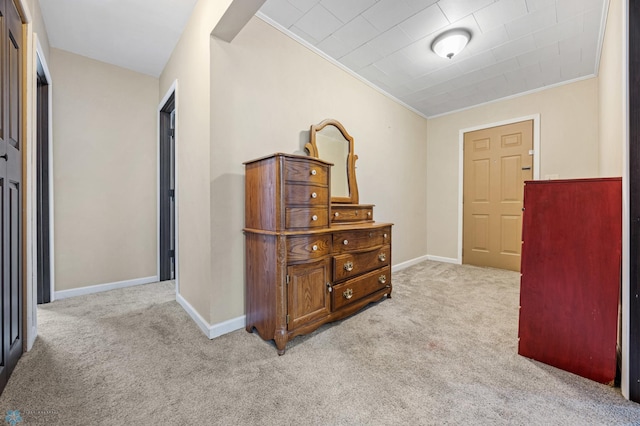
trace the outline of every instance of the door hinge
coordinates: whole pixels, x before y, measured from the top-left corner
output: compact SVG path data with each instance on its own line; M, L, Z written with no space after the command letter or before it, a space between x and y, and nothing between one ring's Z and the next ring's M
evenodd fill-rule
M169 256L170 258L174 258L175 256L175 251L176 250L173 249L169 250Z
M288 313L286 316L286 324L288 325L290 321L290 316Z
M168 132L168 136L170 137L174 137L175 135L175 129L169 129Z
M168 192L169 197L172 199L175 197L175 190L173 189L169 189Z

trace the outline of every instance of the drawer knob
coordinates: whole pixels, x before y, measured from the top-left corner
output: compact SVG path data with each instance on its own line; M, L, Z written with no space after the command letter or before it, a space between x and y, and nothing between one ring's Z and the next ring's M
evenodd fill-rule
M335 217L339 217L339 212L335 212L334 215Z
M349 245L347 244L349 243L347 239L345 239L344 241L343 239L343 244L345 245Z
M312 218L313 221L317 221L318 220L318 216L317 215L313 215Z
M346 262L343 267L345 271L350 272L353 270L354 266L353 267L353 262L349 261L350 262Z
M370 232L369 234L369 238L373 237L373 232Z
M388 236L385 232L383 235L383 239L384 237L385 239L389 237Z
M348 300L352 298L353 297L353 293L352 289L347 289L347 290L343 292L343 297Z
M379 276L378 280L381 284L385 284L387 280L386 275L382 275L380 276Z
M327 282L326 284L328 292L331 293L332 291L333 290L330 282Z
M369 212L367 212L367 216L370 217L372 216L372 214L369 210Z
M386 259L386 254L384 253L380 253L378 257L379 261L384 262Z
M311 197L315 199L316 197L317 199L317 193L315 192L314 191L311 195Z
M313 251L317 251L318 250L318 246L317 245L313 245L312 248Z
M317 175L317 171L314 169L312 169L310 173L314 176Z

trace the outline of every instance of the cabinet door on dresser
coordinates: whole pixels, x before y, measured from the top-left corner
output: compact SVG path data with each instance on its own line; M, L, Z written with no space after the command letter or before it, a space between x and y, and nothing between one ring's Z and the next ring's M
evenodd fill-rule
M313 262L288 266L287 270L288 280L288 329L293 330L309 322L328 316L330 312L330 271L331 273L330 259L326 258Z

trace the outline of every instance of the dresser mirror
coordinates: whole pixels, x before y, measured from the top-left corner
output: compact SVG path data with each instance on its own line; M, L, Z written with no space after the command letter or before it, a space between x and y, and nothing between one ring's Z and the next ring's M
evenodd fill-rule
M355 162L358 157L354 153L354 140L337 120L327 119L316 125L311 125L310 132L310 142L304 146L310 156L321 159L334 164L331 173L331 203L358 204L359 199L355 171Z

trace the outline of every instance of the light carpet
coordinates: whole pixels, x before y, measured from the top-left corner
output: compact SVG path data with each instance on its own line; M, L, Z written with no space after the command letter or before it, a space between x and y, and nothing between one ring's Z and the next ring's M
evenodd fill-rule
M393 299L384 299L348 319L324 326L312 334L291 340L283 357L277 355L274 345L242 329L209 341L176 302L172 282L151 284L58 301L38 308L39 335L32 351L23 355L0 399L0 414L19 409L23 424L106 425L126 424L137 425L434 425L446 424L537 425L640 425L640 405L624 399L618 390L517 355L519 273L427 261L393 274Z

